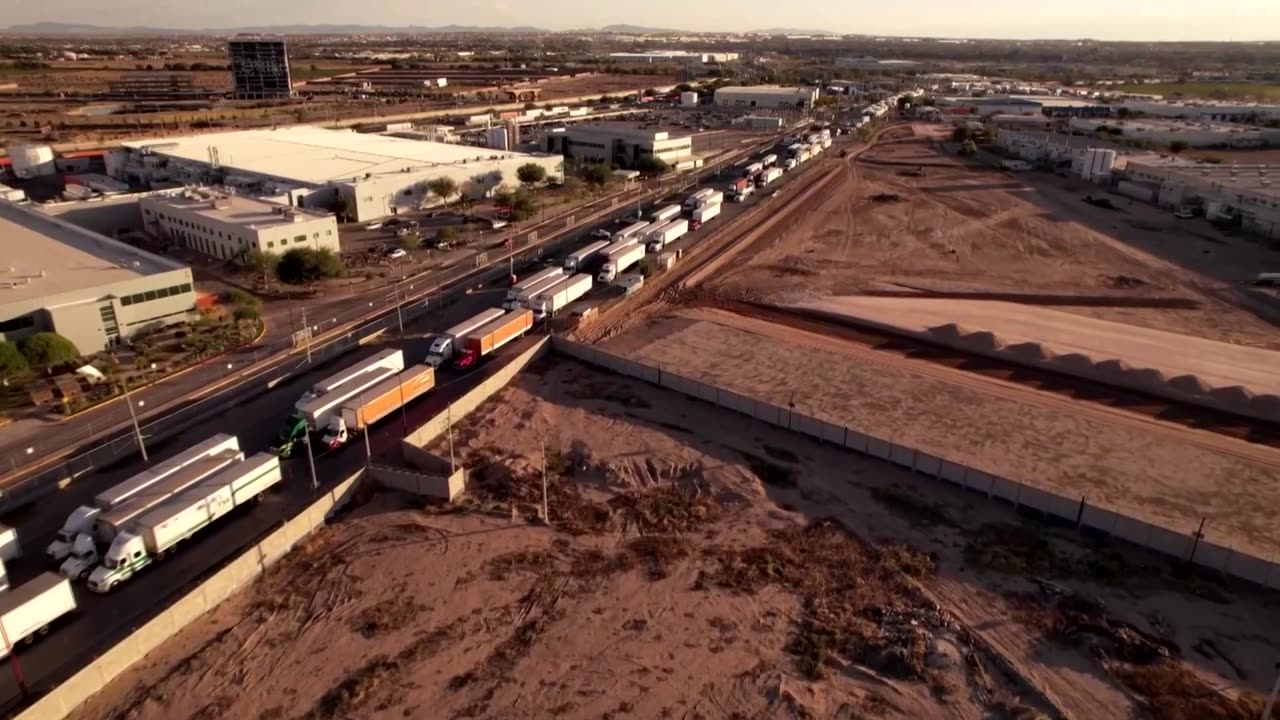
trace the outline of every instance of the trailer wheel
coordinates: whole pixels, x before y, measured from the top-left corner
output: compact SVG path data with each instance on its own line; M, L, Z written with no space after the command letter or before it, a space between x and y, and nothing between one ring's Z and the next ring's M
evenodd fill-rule
M265 497L265 491L258 493L255 497L255 502L260 503L264 501Z
M79 572L78 578L83 581L87 580L91 573L89 568L86 568Z
M107 593L113 592L117 587L119 585L119 581L112 581L107 588Z
M50 631L50 625L44 625L37 631L39 635L43 636L47 635Z
M25 645L31 645L35 640L35 634L31 634L23 638L20 642Z

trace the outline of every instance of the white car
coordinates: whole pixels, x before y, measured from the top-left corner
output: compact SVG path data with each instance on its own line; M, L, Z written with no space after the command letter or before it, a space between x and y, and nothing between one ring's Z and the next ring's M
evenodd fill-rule
M404 258L408 256L408 254L403 248L396 248L385 253L387 258L393 260Z
M365 225L365 230L375 230L383 228L383 223L380 221L373 221Z

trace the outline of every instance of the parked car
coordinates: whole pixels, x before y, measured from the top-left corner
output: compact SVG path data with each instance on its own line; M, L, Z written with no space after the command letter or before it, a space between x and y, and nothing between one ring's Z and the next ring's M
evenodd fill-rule
M397 229L395 232L396 237L405 237L417 233L417 228L413 227L406 227L408 226Z
M597 239L609 239L613 236L608 230L601 228L591 232L591 237Z
M380 221L374 221L366 224L365 227L366 230L375 230L379 229L383 227L383 223Z
M385 257L392 260L404 258L408 256L408 254L403 248L395 248L386 252Z

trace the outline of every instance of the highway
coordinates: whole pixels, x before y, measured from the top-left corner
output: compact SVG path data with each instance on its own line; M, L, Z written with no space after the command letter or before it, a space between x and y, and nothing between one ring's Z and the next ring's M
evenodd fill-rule
M303 354L295 352L207 402L216 406L199 421L149 445L153 464L219 431L237 435L246 454L267 450L298 397L314 382L378 349L378 343L357 346L357 340L381 332L377 341L404 349L409 364L423 361L433 332L442 330L488 307L499 305L506 290L506 256L497 265L475 271L442 289L428 308L419 299L404 303L404 336L399 338L399 320L394 309L383 312L366 325L327 344L317 344L310 365ZM107 596L94 595L81 585L75 587L80 610L47 637L17 652L29 689L36 694L53 686L159 612L183 591L311 502L319 491L313 489L305 456L285 460L284 482L262 504L236 513L192 540L184 550ZM7 523L17 527L25 554L9 571L16 585L45 570L44 549L70 510L145 467L129 458L79 478L62 490L5 517ZM438 374L438 387L406 408L409 429L415 428L533 342L533 336L507 347L472 373L460 376L447 369ZM596 228L618 229L615 219L636 211L635 204L618 204L602 221L577 229L533 247L519 249L517 267L520 273L540 264L560 264L564 256L591 241L590 232ZM356 442L332 452L316 452L316 471L320 489L331 487L365 462L363 443ZM688 245L715 233L755 203L768 202L767 192L754 195L747 203L727 205L725 215L679 241ZM405 432L398 413L383 421L369 437L375 455L393 449ZM706 170L712 186L722 188L746 161L734 157L725 167ZM0 681L0 702L11 709L21 696L14 678L7 674ZM657 197L644 206L647 210L684 199L686 190ZM782 182L795 182L807 173L789 173Z

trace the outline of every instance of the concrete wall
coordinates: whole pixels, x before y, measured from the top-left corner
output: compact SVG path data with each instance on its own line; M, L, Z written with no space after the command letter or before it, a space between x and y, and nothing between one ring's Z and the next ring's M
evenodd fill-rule
M446 474L428 474L400 468L376 465L369 465L369 475L382 486L446 502L450 502L457 498L465 489L467 468L459 467L449 474L446 460Z
M18 720L60 720L161 644L228 598L286 555L293 547L348 501L361 477L362 471L347 478L259 543L246 551L140 628L18 715Z
M1162 527L1095 505L1083 497L1068 497L998 476L863 433L854 428L821 420L734 392L624 358L558 336L553 339L553 350L627 377L639 379L724 408L853 451L887 461L918 474L929 476L997 501L1004 501L1020 509L1036 511L1047 519L1077 527L1086 527L1166 555L1176 562L1188 561L1271 589L1280 589L1280 565L1275 558L1261 558L1233 548L1230 537L1218 536L1212 527L1204 527L1204 536L1197 542L1198 523L1179 527Z

